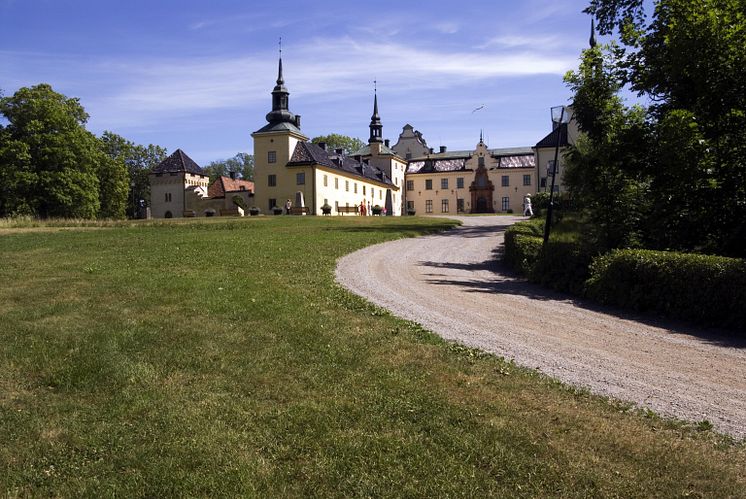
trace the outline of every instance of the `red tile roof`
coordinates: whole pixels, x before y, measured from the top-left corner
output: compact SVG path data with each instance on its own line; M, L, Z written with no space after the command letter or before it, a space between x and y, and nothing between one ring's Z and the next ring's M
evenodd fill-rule
M223 197L229 192L248 191L254 193L254 182L241 179L232 179L229 177L221 176L208 187L208 196L212 198Z

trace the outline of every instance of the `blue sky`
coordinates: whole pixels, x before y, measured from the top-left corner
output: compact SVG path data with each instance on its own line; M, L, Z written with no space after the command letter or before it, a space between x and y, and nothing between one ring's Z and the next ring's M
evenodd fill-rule
M422 132L431 147L446 145L451 149L473 149L482 128L489 147L531 146L550 130L549 107L567 102L571 95L561 78L567 70L577 68L580 51L588 45L590 18L582 12L587 0L470 1L466 2L319 1L315 2L288 1L258 2L219 0L208 1L0 0L0 87L7 96L19 88L45 82L59 92L79 98L90 115L88 128L96 134L108 129L138 143L164 145L170 152L180 147L200 164L253 150L250 133L264 125L277 72L278 38L283 38L283 64L291 111L302 116L302 131L310 137L335 132L367 139L373 94L373 80L377 78L380 112L386 137L394 142L406 122Z

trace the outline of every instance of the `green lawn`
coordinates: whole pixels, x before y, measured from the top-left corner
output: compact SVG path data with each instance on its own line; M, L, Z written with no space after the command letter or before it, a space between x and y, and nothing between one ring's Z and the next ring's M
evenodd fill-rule
M260 217L68 229L0 229L0 483L3 496L424 496L732 497L746 496L746 448L703 428L667 421L565 386L508 362L442 341L416 325L395 318L334 285L333 268L337 257L376 242L445 228L454 222L419 217L385 218Z

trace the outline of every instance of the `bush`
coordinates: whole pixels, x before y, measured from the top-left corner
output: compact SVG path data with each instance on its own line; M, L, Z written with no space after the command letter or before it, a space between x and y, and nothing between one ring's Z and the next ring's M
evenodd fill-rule
M587 295L596 301L641 311L656 311L673 318L688 320L702 324L728 327L743 331L746 327L746 262L741 259L702 255L645 250L616 250L608 254L595 258L590 267L590 276L587 282Z
M593 249L577 242L571 241L556 241L550 240L546 247L542 247L529 275L531 280L559 291L563 291L578 295L584 294L585 283L589 275L589 266L595 253Z
M543 226L540 220L531 220L529 221L516 223L510 227L505 231L504 240L505 241L503 258L506 264L523 275L530 276L533 267L539 256L543 240L542 238Z

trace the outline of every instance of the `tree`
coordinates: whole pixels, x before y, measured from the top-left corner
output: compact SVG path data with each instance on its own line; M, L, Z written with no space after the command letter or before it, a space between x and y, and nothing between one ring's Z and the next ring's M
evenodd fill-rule
M110 131L105 131L101 138L104 149L109 157L124 164L127 176L126 212L133 216L137 215L139 208L139 202L142 198L145 203L150 204L150 184L148 176L152 169L166 158L167 152L165 148L151 144L144 146L136 144Z
M576 204L584 208L590 223L590 239L597 249L603 251L613 248L638 245L640 239L639 224L645 210L646 183L640 166L645 160L645 148L639 149L645 141L644 111L640 108L626 108L618 94L622 86L622 79L616 68L621 53L615 45L604 48L593 47L585 51L578 71L568 73L564 78L574 92L573 108L578 127L584 134L570 150L567 157L567 167L564 177Z
M592 0L586 11L595 16L602 34L618 33L623 46L617 50L612 69L619 81L650 101L645 111L645 132L636 148L646 163L635 173L644 176L648 186L647 199L651 210L642 229L643 240L651 248L693 250L746 257L746 154L746 16L746 0L657 0L652 17L646 17L642 0ZM604 110L590 107L585 111L602 116ZM601 146L598 137L590 137L593 146ZM582 103L582 94L576 94L576 100Z
M221 176L229 176L230 172L235 172L237 176L246 180L253 181L254 173L254 156L247 153L240 152L231 158L223 160L211 161L204 169L209 177L211 183Z
M9 122L3 130L0 146L0 175L3 179L3 198L0 202L0 215L27 214L44 217L70 217L93 218L99 213L99 183L97 175L100 163L106 160L97 138L83 127L88 117L78 100L54 92L49 84L40 84L33 87L19 89L13 96L0 98L0 112Z
M333 133L325 136L317 136L310 140L313 144L326 143L328 150L335 150L341 148L346 155L351 155L363 148L365 144L361 139Z

